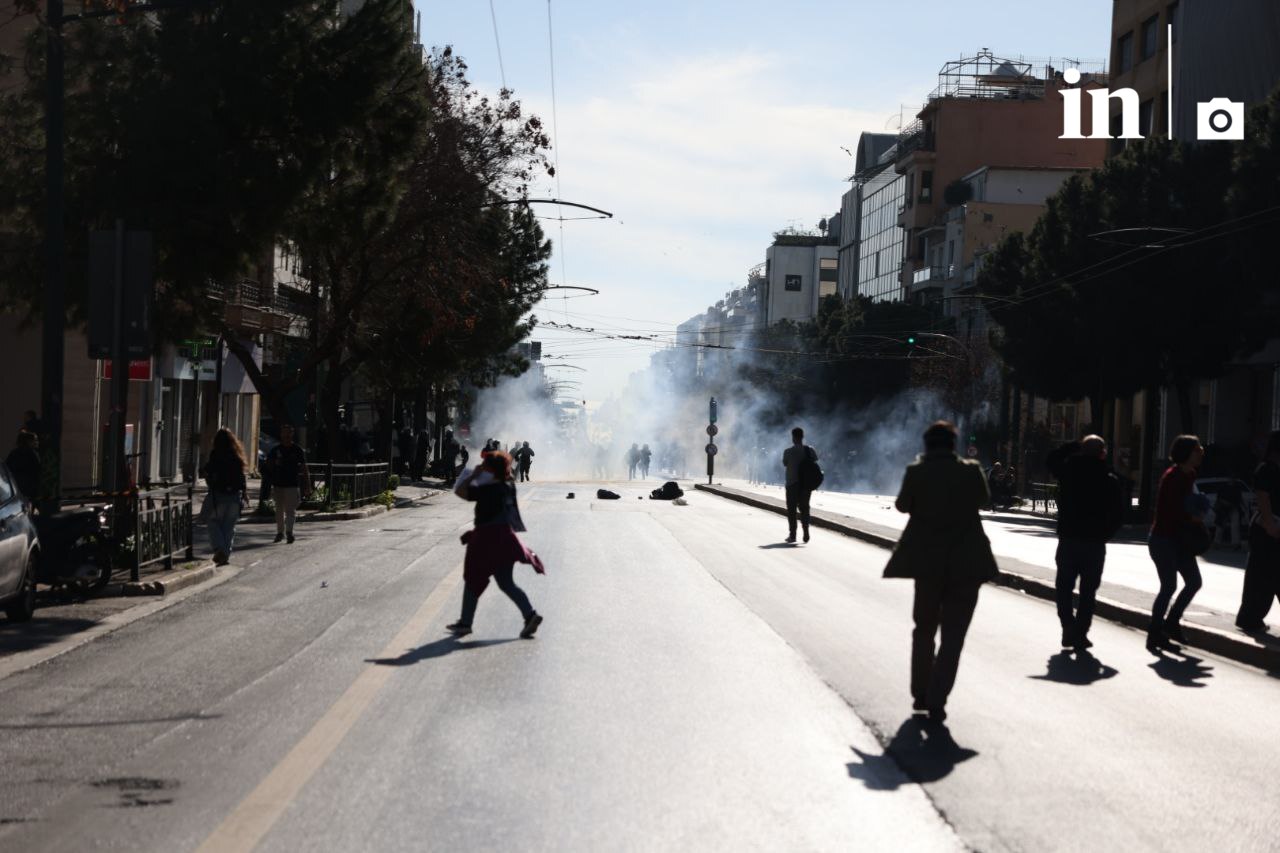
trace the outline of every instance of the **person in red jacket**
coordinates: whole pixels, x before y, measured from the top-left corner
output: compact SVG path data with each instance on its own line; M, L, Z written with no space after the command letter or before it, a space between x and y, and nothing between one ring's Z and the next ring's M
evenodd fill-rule
M1171 464L1160 478L1155 505L1155 514L1149 537L1148 548L1160 579L1160 589L1154 601L1146 648L1156 654L1172 642L1186 643L1180 623L1183 613L1203 583L1196 559L1197 550L1193 540L1203 535L1203 525L1189 510L1189 501L1193 492L1196 473L1204 457L1204 449L1198 437L1193 435L1179 435L1172 443L1169 454ZM1183 588L1170 607L1179 574L1183 580Z

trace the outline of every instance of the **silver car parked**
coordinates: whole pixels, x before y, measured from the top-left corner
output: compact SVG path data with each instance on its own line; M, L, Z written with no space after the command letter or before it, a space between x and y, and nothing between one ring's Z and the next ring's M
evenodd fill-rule
M11 621L24 621L30 619L35 609L36 561L38 554L38 539L31 515L31 504L18 490L6 465L0 462L0 604Z

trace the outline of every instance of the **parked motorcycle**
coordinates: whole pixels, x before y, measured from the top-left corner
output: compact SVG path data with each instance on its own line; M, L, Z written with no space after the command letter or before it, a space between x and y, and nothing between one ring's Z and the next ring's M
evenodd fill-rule
M110 532L106 506L89 505L67 509L48 515L37 515L34 520L40 544L41 558L39 564L38 581L66 593L87 593L99 591L109 583L113 572Z

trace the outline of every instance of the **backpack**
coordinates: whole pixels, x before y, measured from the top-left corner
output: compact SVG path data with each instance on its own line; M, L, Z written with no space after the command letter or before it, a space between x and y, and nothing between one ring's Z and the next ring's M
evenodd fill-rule
M652 500L673 500L683 496L684 492L674 481L668 481L661 487L652 491L650 497Z
M799 474L800 484L805 490L810 491L818 489L824 481L824 472L818 464L816 456L812 449L806 446L806 454L799 467Z

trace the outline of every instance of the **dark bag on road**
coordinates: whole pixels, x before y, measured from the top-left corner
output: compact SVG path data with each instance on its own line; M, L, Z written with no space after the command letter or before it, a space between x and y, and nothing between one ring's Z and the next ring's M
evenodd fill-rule
M615 500L620 499L620 495L614 492L604 489L598 489L597 494L597 498L603 500Z
M668 481L661 487L652 491L650 497L652 500L673 500L683 496L684 492L674 481Z
M824 473L814 456L807 454L805 459L801 462L799 470L800 485L806 490L811 491L818 489L824 481Z

